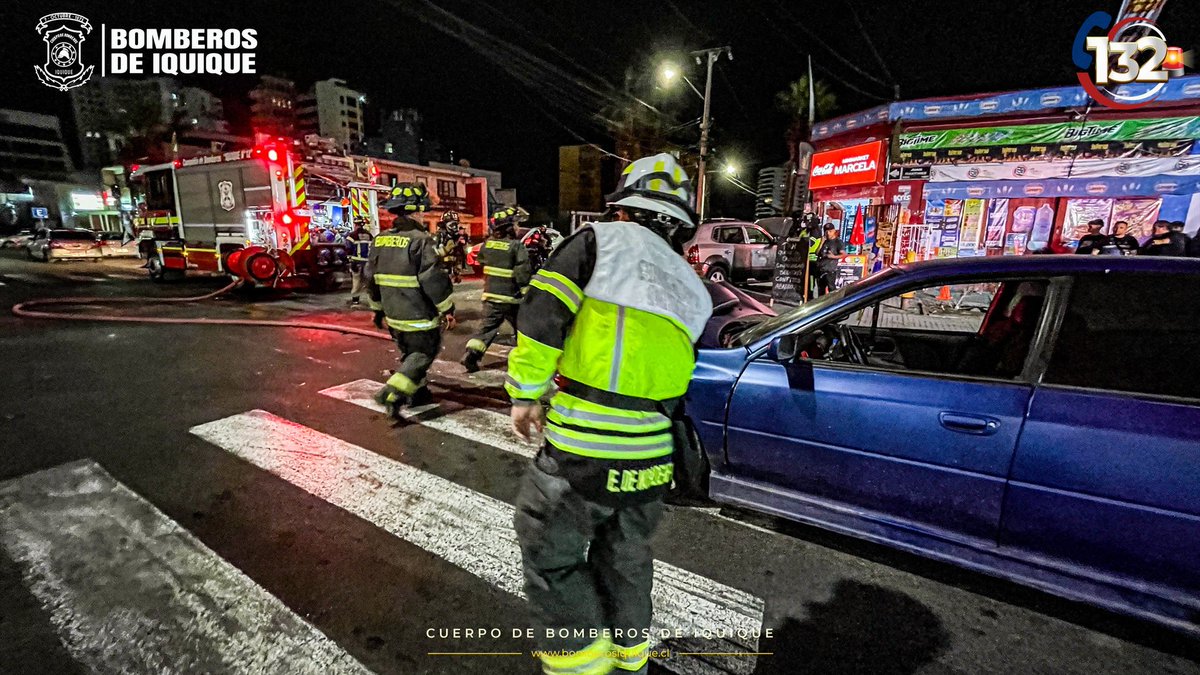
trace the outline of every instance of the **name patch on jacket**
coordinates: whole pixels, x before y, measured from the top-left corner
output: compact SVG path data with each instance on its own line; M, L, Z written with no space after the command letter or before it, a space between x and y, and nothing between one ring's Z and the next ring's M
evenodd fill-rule
M394 235L381 235L374 240L377 247L392 247L407 248L411 243L411 238L406 236Z
M612 469L608 470L606 490L613 493L642 491L669 483L672 479L673 473L673 463L670 462L642 469L634 470L622 470Z
M485 248L491 249L504 250L509 250L511 246L510 242L495 240L490 240L485 243Z

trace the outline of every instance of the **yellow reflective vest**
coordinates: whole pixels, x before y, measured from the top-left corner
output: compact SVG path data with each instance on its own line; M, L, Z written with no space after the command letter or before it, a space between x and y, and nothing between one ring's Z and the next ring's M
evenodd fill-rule
M535 403L558 375L559 390L551 400L547 416L545 453L550 455L577 489L598 501L613 503L647 500L661 495L669 486L672 474L671 415L688 386L695 363L694 345L713 310L709 293L692 268L658 234L634 222L591 224L565 241L533 277L518 319L517 347L510 355L506 389L516 405Z

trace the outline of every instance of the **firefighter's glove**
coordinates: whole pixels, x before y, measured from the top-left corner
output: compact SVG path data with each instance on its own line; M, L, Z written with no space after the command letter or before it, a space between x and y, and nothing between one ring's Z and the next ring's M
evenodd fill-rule
M385 314L383 310L375 310L373 318L373 323L376 328L383 329L385 320Z
M544 411L539 401L518 401L514 400L511 412L512 429L516 435L526 442L533 442L533 431L542 432L544 424Z

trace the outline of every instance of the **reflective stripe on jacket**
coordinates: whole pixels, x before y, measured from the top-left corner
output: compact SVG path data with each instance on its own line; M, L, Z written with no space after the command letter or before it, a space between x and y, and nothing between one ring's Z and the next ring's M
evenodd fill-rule
M478 256L479 262L483 266L484 284L482 299L486 301L515 304L520 303L523 290L529 283L531 274L527 249L521 242L513 239L499 238L489 238L482 246Z
M672 414L679 398L685 393L694 367L694 342L712 312L710 296L692 268L656 234L633 223L602 223L587 227L566 240L533 277L518 320L517 346L510 355L506 389L516 405L530 404L547 391L557 373L564 385L552 399L544 434L565 476L583 493L602 502L650 499L668 489L672 473Z
M452 284L444 269L439 265L433 241L421 223L403 216L395 219L392 229L376 237L369 256L372 273L367 283L373 307L383 310L389 327L404 332L437 329L441 313L453 313Z
M365 262L369 259L373 238L371 234L365 230L361 229L350 232L346 241L350 244L349 257L350 260L356 262Z

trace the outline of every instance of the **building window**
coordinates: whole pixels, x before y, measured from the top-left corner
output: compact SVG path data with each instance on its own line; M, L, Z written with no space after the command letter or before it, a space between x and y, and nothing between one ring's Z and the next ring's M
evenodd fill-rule
M443 180L439 179L437 182L437 193L439 197L458 197L457 189L458 185L456 181L450 180Z

